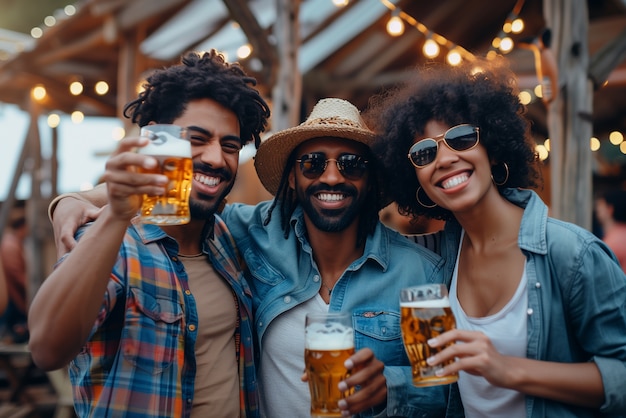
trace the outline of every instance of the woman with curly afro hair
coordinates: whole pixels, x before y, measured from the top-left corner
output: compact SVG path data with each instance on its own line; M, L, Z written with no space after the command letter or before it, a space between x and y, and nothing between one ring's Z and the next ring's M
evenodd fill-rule
M512 72L500 63L477 61L457 67L431 65L418 72L415 81L379 99L367 112L380 135L373 151L381 158L387 178L387 188L402 213L447 220L437 242L450 292L450 302L458 327L429 341L430 346L445 348L427 361L432 365L454 361L441 369L441 375L459 373L459 389L467 417L594 417L600 414L626 415L626 278L610 249L587 230L548 217L548 208L532 189L540 184L538 164Z

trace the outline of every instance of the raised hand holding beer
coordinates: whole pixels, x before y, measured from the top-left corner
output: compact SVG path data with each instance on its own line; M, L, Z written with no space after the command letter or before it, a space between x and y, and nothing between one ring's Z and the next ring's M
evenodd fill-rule
M193 171L191 156L191 144L188 138L188 129L175 125L167 124L155 124L142 127L140 135L148 138L152 141L144 147L140 148L136 152L154 157L158 163L153 169L147 169L139 166L139 171L144 173L163 174L169 179L164 195L144 195L140 212L140 216L143 222L164 225L174 225L188 223L190 219L189 200Z
M451 359L447 363L430 366L426 360L451 344L434 348L429 346L427 341L456 327L455 319L450 308L447 290L444 284L431 284L402 289L400 297L401 317L401 328L405 349L412 365L413 385L418 386L429 386L452 383L458 381L458 374L438 376L436 372L455 360Z
M343 392L339 390L338 384L347 378L349 373L343 363L354 353L354 335L350 313L317 313L315 314L307 314L305 326L305 363L311 396L311 417L315 418L332 417L342 417L341 411L338 405L338 401L348 396L350 391Z

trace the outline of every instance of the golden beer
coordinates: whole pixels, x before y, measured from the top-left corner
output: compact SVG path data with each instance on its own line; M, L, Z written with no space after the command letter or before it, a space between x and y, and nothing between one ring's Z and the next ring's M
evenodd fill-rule
M307 323L305 337L305 365L308 376L311 399L311 417L315 418L330 417L341 417L341 411L338 406L338 401L348 396L352 391L341 392L338 388L338 383L348 377L349 373L343 363L354 354L353 330L351 326L339 323L323 322L312 322L311 315L307 315ZM345 319L351 320L349 315L344 315Z
M413 292L412 296L404 293L417 288L404 289L400 304L401 310L401 327L404 345L407 354L412 366L413 385L421 387L452 383L457 381L459 375L436 376L436 372L455 360L435 366L429 366L425 360L441 351L447 346L433 348L426 344L428 340L456 327L455 319L450 308L447 292L444 285L445 296L434 298L424 297L422 292Z
M193 166L191 158L191 143L185 139L180 139L186 137L186 129L173 125L150 125L142 128L141 135L151 138L151 143L137 151L153 157L159 162L153 169L138 168L138 172L165 175L168 179L165 194L157 196L144 195L140 212L141 222L165 225L174 225L188 223L190 219L189 202L193 171Z

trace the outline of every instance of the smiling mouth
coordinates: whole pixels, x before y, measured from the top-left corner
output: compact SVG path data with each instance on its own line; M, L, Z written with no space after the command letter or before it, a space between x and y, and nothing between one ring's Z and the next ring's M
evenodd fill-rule
M209 187L214 187L218 185L221 181L222 180L218 177L209 176L196 173L195 173L193 177L195 181L196 181L201 184L205 185Z
M346 195L342 193L317 193L315 196L317 199L323 202L328 202L332 203L341 201L345 199Z
M469 176L466 172L461 174L447 179L441 183L441 187L444 189L449 189L459 185L469 180Z

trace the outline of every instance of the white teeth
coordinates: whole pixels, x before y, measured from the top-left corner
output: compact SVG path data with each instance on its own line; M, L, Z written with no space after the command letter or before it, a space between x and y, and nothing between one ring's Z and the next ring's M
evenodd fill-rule
M331 201L333 202L342 200L345 198L343 194L322 193L321 193L317 195L317 198L322 201Z
M194 179L199 182L210 187L216 186L220 183L220 179L216 177L212 177L204 176L196 174L195 176L194 174Z
M448 189L456 186L467 181L470 177L465 173L458 176L453 177L449 179L442 183L442 187L445 189Z

